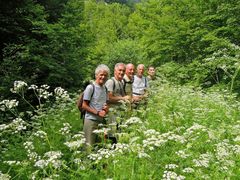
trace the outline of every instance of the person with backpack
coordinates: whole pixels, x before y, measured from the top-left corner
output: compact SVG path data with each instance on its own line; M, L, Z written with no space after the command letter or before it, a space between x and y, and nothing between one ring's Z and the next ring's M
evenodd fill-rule
M83 95L83 99L82 108L86 111L85 115L84 122L83 130L85 135L86 141L86 145L89 147L93 146L96 142L97 135L92 132L97 129L98 129L98 125L104 123L104 117L107 115L108 111L108 104L107 106L108 98L108 93L105 84L110 74L110 70L109 69L106 65L102 64L96 68L95 73L95 80L93 83L88 85L84 91Z
M146 96L147 96L148 81L146 77L144 76L144 72L145 68L143 64L139 64L137 67L137 72L135 76L134 74L134 80L132 85L133 87L133 98L134 98L136 103L140 101Z
M118 109L118 108L121 104L120 101L130 102L131 101L131 97L130 95L126 95L124 88L124 83L123 79L125 72L126 69L125 64L121 63L117 63L114 68L114 77L113 77L106 82L106 86L108 90L109 100L109 106L113 109L115 110L110 113L109 112L109 117L108 124L112 125L112 131L108 133L109 139L111 139L113 143L116 143L116 139L114 136L115 131L114 129L117 129L118 124L116 120L120 115L121 114Z
M132 96L132 85L134 77L135 69L134 65L131 63L130 63L126 65L126 69L125 74L123 78L124 84L124 90L126 94L127 95Z
M126 95L132 96L131 97L131 99L132 97L131 102L134 103L134 101L138 101L139 99L139 97L137 96L133 96L133 89L132 85L134 80L135 68L135 66L131 63L130 63L126 65L126 69L125 74L123 78L124 84L124 88Z

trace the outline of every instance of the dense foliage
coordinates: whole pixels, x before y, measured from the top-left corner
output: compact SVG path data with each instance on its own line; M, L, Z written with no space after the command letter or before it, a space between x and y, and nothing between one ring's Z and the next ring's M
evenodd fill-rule
M82 122L79 118L79 113L74 103L74 99L70 99L67 92L62 89L56 89L52 95L46 87L43 91L37 91L44 88L29 86L38 93L39 97L45 98L53 96L58 100L49 108L39 107L37 115L31 117L31 121L27 122L19 116L10 123L1 124L0 143L0 179L100 179L161 179L165 180L176 179L237 179L240 174L240 137L239 128L240 124L239 117L240 113L239 108L240 104L232 94L214 91L205 93L201 88L196 89L192 87L171 85L168 81L158 80L151 87L147 106L141 106L137 109L130 110L128 104L123 104L119 119L121 123L121 131L116 133L118 143L113 146L104 137L104 133L114 126L102 127L94 132L103 140L89 153L83 148L84 140L82 131ZM15 106L9 106L4 110L14 112L17 106L15 101ZM23 92L18 87L14 86L15 92ZM28 85L21 83L26 87Z
M175 79L180 78L181 83L191 83L207 87L203 84L211 82L211 86L219 83L237 92L240 86L238 70L239 66L239 55L240 19L240 2L235 0L228 1L216 0L212 1L180 0L171 1L167 0L121 1L95 1L59 0L39 1L25 0L23 1L1 1L1 49L0 72L1 80L0 89L2 98L10 96L9 89L15 80L23 80L29 83L42 84L46 83L54 87L61 86L70 90L75 90L81 88L85 81L92 78L92 70L98 63L107 63L112 70L115 63L120 61L124 62L143 63L147 65L152 64L156 66L160 66L166 63L160 72L167 73L164 69L171 69L172 63L177 63L179 73L175 73Z
M239 102L236 98L240 91L240 2L236 0L114 0L88 0L84 1L74 0L23 0L19 1L9 0L1 0L0 5L0 159L0 179L80 179L108 179L196 179L237 179L239 175L240 136L239 131ZM122 133L115 134L120 142L114 147L106 140L96 146L92 153L87 153L83 148L84 141L78 111L75 105L76 95L70 95L64 89L75 93L84 86L85 82L93 78L93 71L98 64L105 63L113 70L114 64L118 62L151 65L157 67L158 80L153 84L147 107L143 107L132 111L126 103L121 107L124 111L119 118L122 122ZM106 129L96 132L102 137Z

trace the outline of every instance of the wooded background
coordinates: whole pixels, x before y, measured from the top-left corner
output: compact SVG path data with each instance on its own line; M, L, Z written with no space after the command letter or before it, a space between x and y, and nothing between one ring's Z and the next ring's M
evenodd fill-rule
M132 0L98 1L90 0L86 1L70 0L1 0L0 9L0 50L0 88L1 100L11 96L9 89L13 86L14 80L22 80L30 84L47 84L54 88L60 86L73 92L83 87L87 80L92 79L93 71L98 64L103 63L107 64L112 70L115 63L119 62L150 65L156 66L158 70L158 75L167 77L172 81L183 84L187 83L195 86L208 87L216 86L228 89L233 92L239 93L240 87L239 71L240 67L240 0L144 0L140 1Z

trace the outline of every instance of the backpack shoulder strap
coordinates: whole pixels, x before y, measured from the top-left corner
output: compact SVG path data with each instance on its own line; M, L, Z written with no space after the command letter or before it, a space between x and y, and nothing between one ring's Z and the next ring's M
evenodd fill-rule
M95 90L95 86L92 82L91 85L93 89L92 94L90 100L90 102L92 98Z
M126 84L129 82L126 82L126 81L123 77L123 90L126 96Z
M107 95L108 91L108 90L106 86L104 85L106 92Z
M145 76L145 87L147 87L147 78Z
M115 89L115 81L113 77L111 78L113 82L113 92Z

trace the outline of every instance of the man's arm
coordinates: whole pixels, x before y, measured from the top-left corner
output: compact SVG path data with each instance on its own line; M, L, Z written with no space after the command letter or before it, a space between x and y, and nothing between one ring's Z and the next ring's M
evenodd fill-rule
M116 103L120 101L121 100L125 101L129 100L130 102L131 98L131 97L127 95L128 96L115 96L114 97L113 92L108 92L109 98L109 102L112 103Z

